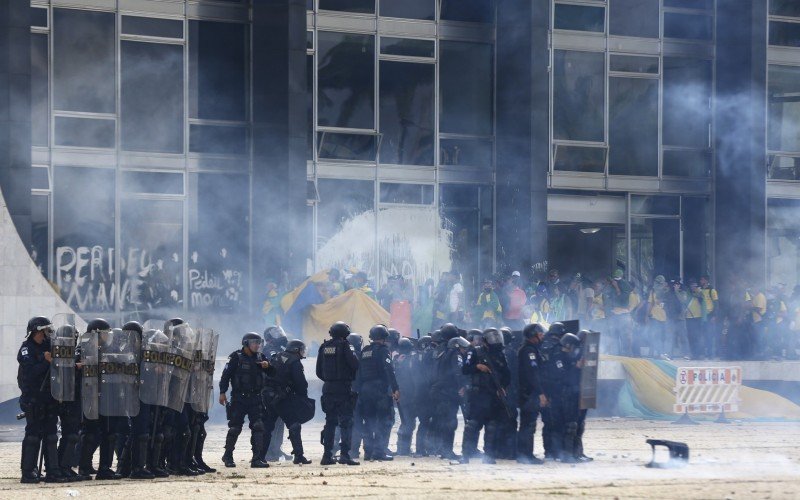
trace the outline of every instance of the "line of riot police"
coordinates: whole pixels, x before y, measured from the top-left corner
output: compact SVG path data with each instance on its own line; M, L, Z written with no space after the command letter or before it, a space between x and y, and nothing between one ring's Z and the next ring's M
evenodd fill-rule
M144 327L136 322L129 322L121 328L114 328L104 319L91 320L83 333L78 332L73 315L58 315L53 322L43 317L32 318L28 323L27 336L18 352L18 384L21 391L20 404L26 423L21 455L21 483L122 479L149 479L174 475L196 475L216 471L204 462L202 456L206 434L205 428L213 389L213 375L218 336L213 330L193 328L181 319L175 318L165 322L162 329ZM98 467L94 468L94 456L99 449Z

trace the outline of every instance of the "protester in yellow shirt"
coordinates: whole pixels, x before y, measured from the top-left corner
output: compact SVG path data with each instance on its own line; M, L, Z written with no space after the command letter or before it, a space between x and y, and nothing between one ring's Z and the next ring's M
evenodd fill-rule
M669 292L665 277L661 275L656 276L648 298L647 329L647 334L650 338L651 352L652 356L671 356L672 344L667 337L666 324L667 317L665 307L666 294Z

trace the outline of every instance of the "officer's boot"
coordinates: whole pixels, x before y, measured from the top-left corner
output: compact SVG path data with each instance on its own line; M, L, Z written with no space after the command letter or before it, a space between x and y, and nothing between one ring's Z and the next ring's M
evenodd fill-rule
M153 444L152 449L148 456L149 462L149 471L157 478L164 478L169 477L170 474L161 466L161 456L163 452L164 440L164 435L161 433L156 433L153 438Z
M411 443L412 435L407 432L405 428L403 428L401 423L402 434L398 429L397 444L397 449L396 456L411 456Z
M198 467L204 471L208 473L212 473L216 472L216 469L211 467L205 463L203 459L203 455L204 443L207 436L205 429L201 427L197 437L197 441L194 452L194 460Z
M96 450L98 445L96 433L85 433L81 435L80 442L79 474L86 480L91 480L93 475L97 473L92 464L94 453Z
M37 467L37 463L40 446L40 437L32 435L26 435L22 443L21 466L21 483L27 483L32 484L39 483L40 479Z
M454 447L455 429L443 429L442 433L443 437L442 444L442 451L441 458L448 460L460 460L461 457L456 454L453 449Z
M207 472L197 464L194 457L198 439L199 426L191 426L191 432L188 444L185 451L184 459L186 466L201 475Z
M96 480L116 480L121 479L121 475L118 474L111 468L113 464L114 452L118 435L116 434L106 434L101 441L99 468L96 476L95 477Z
M352 440L352 430L353 424L352 420L345 419L341 426L341 431L340 454L338 461L339 464L349 465L351 466L360 465L360 463L352 459L349 454L350 448L350 444Z
M320 441L324 449L323 455L320 461L320 465L332 465L336 463L333 457L333 443L335 439L335 427L330 423L326 419L326 423L321 432Z
M284 425L283 420L279 418L276 422L270 437L270 442L269 446L265 448L265 453L266 461L271 462L278 461L284 454L281 449L281 445L284 438ZM265 442L266 440L266 434L265 436Z
M313 462L304 456L304 450L301 435L301 425L298 423L293 423L289 429L289 439L292 445L292 453L294 456L293 463L303 465L310 464Z
M238 437L241 432L241 427L229 427L225 444L224 453L222 457L222 461L225 467L231 468L236 467L233 457L233 453Z
M46 476L41 479L45 482L52 483L64 483L70 481L70 480L62 474L58 460L58 438L57 434L52 434L45 437L43 444L44 446L44 459L46 472Z
M562 463L573 463L577 462L576 458L574 454L575 448L575 442L577 434L577 422L568 422L565 427L562 450L560 458Z
M117 473L123 478L128 478L132 471L132 459L133 437L132 435L120 435L120 441L124 443L118 455L117 462ZM117 448L119 451L119 440Z
M151 479L155 478L155 475L147 469L147 463L149 443L149 439L148 435L139 435L131 438L131 468L130 479Z
M269 464L263 460L265 450L263 449L264 439L264 426L262 420L258 420L251 425L251 447L252 453L251 464L251 468L268 468Z
M467 420L464 427L462 443L462 452L461 463L469 463L470 459L476 456L480 430L478 423L474 420Z
M495 458L497 455L497 449L496 449L499 430L497 421L490 421L485 425L484 444L484 455L482 461L485 464L495 464L496 462Z
M67 435L62 435L58 448L58 452L59 464L63 475L73 481L82 481L84 478L73 470L73 467L77 465L77 459L76 454L77 450L78 434L69 434Z
M191 434L188 430L175 437L171 451L170 449L171 458L170 463L172 468L177 475L194 477L201 473L188 466L186 459L188 446L191 438Z

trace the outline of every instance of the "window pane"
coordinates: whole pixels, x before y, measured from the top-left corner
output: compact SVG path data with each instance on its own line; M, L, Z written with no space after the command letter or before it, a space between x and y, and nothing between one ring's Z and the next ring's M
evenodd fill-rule
M769 44L777 46L800 47L800 23L791 23L787 22L769 21Z
M711 62L705 60L663 57L663 141L665 145L696 147L704 149L709 147L709 128L711 119L710 106L712 87L711 79L712 71Z
M198 174L197 179L197 195L193 196L198 208L189 211L195 219L190 219L189 240L189 260L188 303L190 308L219 311L232 310L246 303L245 288L245 278L248 268L248 239L246 235L249 225L248 201L250 197L249 177L242 175Z
M447 133L482 135L491 135L493 130L493 64L492 45L485 44L442 40L440 44L440 104L441 108L440 131Z
M435 7L434 0L381 0L380 5L380 15L386 17L407 18L411 19L434 20L435 16Z
M192 124L190 126L190 152L197 153L222 154L233 154L240 155L247 154L247 127L219 126Z
M631 175L654 176L658 175L658 81L650 79L611 78L609 92L609 147L609 173L619 175Z
M306 60L306 69L307 85L306 100L307 122L307 133L306 137L307 143L307 160L313 160L314 156L314 108L314 55L307 55Z
M183 22L179 20L175 20L156 18L152 18L133 16L122 16L122 33L125 34L146 36L170 38L183 39Z
M122 149L130 151L144 151L174 153L183 153L183 130L184 117L183 94L183 46L125 41L121 41L122 62L121 111Z
M631 195L631 213L643 215L680 215L680 198L676 196L644 195Z
M246 61L247 27L242 24L192 20L189 24L190 35L189 39L190 103L190 117L204 119L242 121L246 120L247 91Z
M319 9L324 10L343 11L361 13L374 13L375 10L374 5L374 0L319 0Z
M610 0L609 29L611 35L654 38L659 38L659 0Z
M31 118L32 146L49 146L49 116L48 59L48 37L44 34L31 34Z
M699 15L676 13L664 13L664 38L672 38L698 40L711 40L713 31L712 24L712 17L705 15Z
M664 6L667 7L680 8L695 9L708 10L713 8L713 0L664 0Z
M603 53L596 53L569 51L556 51L554 58L554 138L565 140L604 141L604 101L605 97L604 78L605 57Z
M657 57L647 57L620 55L610 55L610 71L624 72L657 74L659 69L659 61Z
M374 49L374 36L326 32L319 31L318 39L318 125L370 129L374 129L374 90L375 82Z
M307 41L306 48L309 49L313 50L314 48L314 40L313 31L308 30L307 33L306 39Z
M380 183L380 203L411 204L433 204L433 185L391 183Z
M31 189L37 189L50 190L50 185L48 171L48 167L42 167L34 166L31 170Z
M108 13L55 8L53 12L53 97L55 109L67 111L114 113L116 100L115 69L115 14Z
M54 202L53 228L55 253L54 268L55 280L62 297L76 312L98 312L114 310L115 304L114 276L115 192L115 172L111 169L83 168L58 166L54 168L53 198Z
M124 199L121 205L121 279L128 285L121 298L121 308L126 311L137 310L164 310L182 306L183 278L183 202L179 201Z
M318 137L319 159L326 159L364 161L375 161L376 153L376 136L363 134L348 134L324 132L319 132Z
M800 17L800 3L795 0L769 0L769 13L773 15L792 17Z
M435 57L435 42L432 40L421 40L385 37L381 37L381 54L406 56L427 57L431 58Z
M494 22L495 5L495 0L441 0L441 19L448 21L472 22L483 23L490 23Z
M598 32L604 32L605 11L603 7L598 7L564 4L555 4L554 28L568 30Z
M711 176L711 153L704 150L664 150L663 155L663 176L673 176L699 178L707 178Z
M330 239L340 232L346 223L355 219L360 215L374 210L374 183L370 181L363 181L324 179L319 179L318 184L320 199L317 212L318 249L323 248ZM374 218L372 224L370 231L374 231ZM366 256L372 261L375 256ZM367 265L360 268L368 269Z
M768 76L768 148L773 151L779 151L800 152L800 67L770 65Z
M440 165L459 165L481 167L491 167L492 163L492 142L489 140L475 139L440 139Z
M796 157L769 155L768 160L768 179L793 180L800 180L800 158Z
M123 171L121 184L124 192L130 193L161 194L182 195L184 192L184 183L183 174L177 173L152 172L134 171Z
M78 147L111 148L115 148L115 121L107 119L79 118L70 117L55 117L54 144L58 146Z
M41 8L31 7L30 10L31 27L48 27L48 12L46 8Z
M380 71L380 132L382 136L380 155L380 163L398 164L433 165L434 155L434 65L397 62L391 61L382 61Z
M48 234L49 222L49 196L45 195L34 195L31 199L31 231L32 245L30 251L32 259L41 273L47 277L49 258Z
M598 147L566 146L560 144L556 146L556 153L554 163L554 170L561 171L589 172L596 173L603 173L605 169L606 148Z

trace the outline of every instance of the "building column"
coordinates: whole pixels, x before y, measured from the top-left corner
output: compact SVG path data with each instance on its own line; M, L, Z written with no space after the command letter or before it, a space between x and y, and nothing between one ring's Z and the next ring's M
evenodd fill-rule
M306 178L306 4L304 0L261 0L253 2L252 47L253 170L252 183L252 262L253 306L260 306L267 279L279 280L284 271L293 283L304 276L306 259L310 254L311 242L307 241Z
M766 286L766 127L767 21L767 0L718 0L716 18L717 39L716 46L715 153L716 157L714 192L715 198L715 264L717 285L724 295L731 287L736 278L742 278L755 287Z
M0 185L10 214L18 233L26 248L30 249L31 239L31 146L30 13L30 2L26 0L5 0L0 3Z

